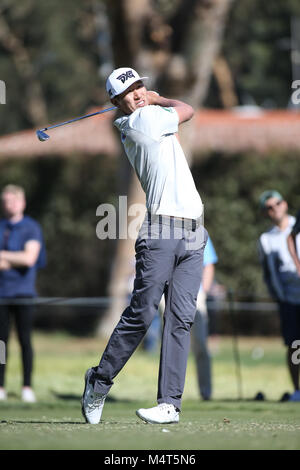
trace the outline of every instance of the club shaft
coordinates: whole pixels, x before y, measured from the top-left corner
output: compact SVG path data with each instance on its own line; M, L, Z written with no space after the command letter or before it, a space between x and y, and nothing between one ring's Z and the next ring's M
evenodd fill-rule
M69 120L64 122L41 129L41 131L44 131L58 127L77 121L90 117L100 114L117 109L116 107L112 107L99 111L79 117Z

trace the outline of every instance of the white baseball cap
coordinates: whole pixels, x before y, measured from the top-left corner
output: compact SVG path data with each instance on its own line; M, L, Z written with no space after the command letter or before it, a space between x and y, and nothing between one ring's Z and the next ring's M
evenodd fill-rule
M147 79L149 77L140 77L138 73L134 69L127 67L123 67L114 70L109 76L106 82L106 90L110 98L113 98L118 95L122 93L134 83L140 80Z

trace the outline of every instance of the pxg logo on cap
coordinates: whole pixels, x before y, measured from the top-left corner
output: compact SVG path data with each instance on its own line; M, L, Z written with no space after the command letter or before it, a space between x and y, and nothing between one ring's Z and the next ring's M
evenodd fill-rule
M122 83L125 83L126 80L130 78L135 78L135 77L132 70L130 70L126 71L127 72L121 74L121 75L117 77L117 79L122 81Z
M110 97L110 98L114 98L122 93L134 83L141 80L147 79L149 77L140 77L138 73L134 69L126 67L122 67L124 68L119 68L114 70L109 76L106 82L106 89Z

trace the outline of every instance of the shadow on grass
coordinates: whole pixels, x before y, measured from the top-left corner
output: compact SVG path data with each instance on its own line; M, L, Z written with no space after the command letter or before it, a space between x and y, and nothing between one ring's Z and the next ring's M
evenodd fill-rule
M0 424L14 425L15 424L47 424L68 425L85 425L86 427L86 423L83 421L67 421L47 420L42 421L36 420L18 420L10 419L8 420L2 420L1 419Z
M254 402L252 401L259 402L265 402L274 403L281 402L285 402L289 401L290 397L290 393L286 392L281 396L279 400L274 400L267 399L264 393L262 392L257 392L257 394L252 398L236 398L222 399L219 401L228 402Z

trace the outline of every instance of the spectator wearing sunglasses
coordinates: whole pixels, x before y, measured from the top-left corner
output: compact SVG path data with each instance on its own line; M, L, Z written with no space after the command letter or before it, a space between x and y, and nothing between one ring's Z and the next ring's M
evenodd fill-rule
M274 190L269 190L262 193L259 200L262 213L272 224L269 230L261 234L259 241L259 253L265 281L271 296L277 303L279 308L281 331L284 342L287 347L287 364L294 390L290 397L290 401L300 401L299 378L299 365L293 361L293 354L295 351L295 342L300 339L300 278L297 272L295 264L288 249L287 239L293 228L296 219L288 213L288 205L280 193Z

